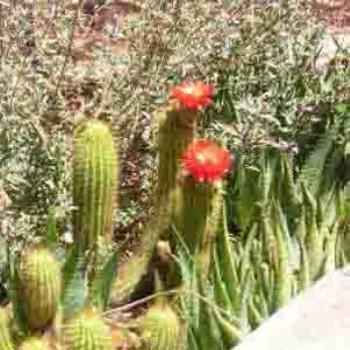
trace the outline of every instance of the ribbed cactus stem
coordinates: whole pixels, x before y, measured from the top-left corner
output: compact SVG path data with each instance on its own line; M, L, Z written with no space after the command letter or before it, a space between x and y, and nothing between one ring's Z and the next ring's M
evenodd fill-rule
M113 350L111 333L108 327L104 322L101 315L92 309L86 309L70 320L64 325L63 332L63 344L67 350Z
M19 349L20 350L50 350L52 349L49 345L47 341L39 338L34 338L34 337L26 340L22 343Z
M178 192L176 197L177 203L177 211L175 214L175 228L180 234L190 252L198 262L197 268L206 275L209 267L211 254L211 248L214 241L219 222L222 205L221 183L198 183L191 177L187 177Z
M183 342L182 325L175 311L165 302L157 303L149 308L145 315L142 316L140 323L141 336L145 341L147 350L178 350L183 349Z
M19 286L18 292L19 300L21 304L28 327L34 330L44 328L52 323L56 315L61 293L61 275L59 265L52 253L47 248L40 246L36 246L31 248L21 257L18 275L18 280Z
M8 316L6 310L2 308L0 308L0 350L14 350L14 347L11 338L8 322Z
M173 197L174 191L177 188L180 169L179 159L184 151L193 140L196 132L196 127L199 111L175 110L170 107L169 108L157 114L159 123L158 136L158 186L157 201L159 205L159 214L162 218L161 225L165 227L169 224L175 205Z
M91 120L84 120L78 124L76 130L74 148L74 204L77 209L74 216L74 240L86 249L95 246L100 237L107 242L111 240L112 230L112 217L116 202L117 174L117 153L114 147L113 137L109 127L104 122L95 119Z

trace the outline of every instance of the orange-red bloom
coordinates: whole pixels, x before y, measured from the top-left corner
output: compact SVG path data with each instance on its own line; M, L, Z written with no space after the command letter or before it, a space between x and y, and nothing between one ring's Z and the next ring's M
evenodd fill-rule
M232 162L230 154L226 149L221 148L211 141L204 139L199 139L194 141L192 145L185 151L181 159L184 169L195 178L198 182L213 182L221 179L229 169Z
M195 82L184 82L180 85L173 87L170 91L170 98L176 100L179 104L181 108L191 110L198 110L210 104L214 95L214 87L210 85L204 83L200 81Z

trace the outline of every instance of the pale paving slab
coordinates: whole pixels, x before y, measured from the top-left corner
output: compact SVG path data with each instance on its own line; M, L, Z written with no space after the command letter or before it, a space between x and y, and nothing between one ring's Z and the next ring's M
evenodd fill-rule
M331 273L321 279L312 287L307 291L301 294L294 299L287 305L274 314L271 318L266 321L256 330L245 338L241 344L233 349L236 350L350 350L350 266L345 268Z

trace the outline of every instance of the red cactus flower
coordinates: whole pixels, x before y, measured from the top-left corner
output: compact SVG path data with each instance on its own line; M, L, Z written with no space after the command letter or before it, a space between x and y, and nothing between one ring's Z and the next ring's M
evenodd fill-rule
M210 85L204 83L200 81L195 82L184 82L180 85L173 87L170 91L170 98L176 100L179 104L181 108L189 110L198 110L210 104L214 95L214 87Z
M225 149L221 148L211 141L204 139L199 139L194 141L192 145L187 148L181 159L182 165L186 172L192 175L198 182L213 182L221 179L229 169L232 163L230 153Z

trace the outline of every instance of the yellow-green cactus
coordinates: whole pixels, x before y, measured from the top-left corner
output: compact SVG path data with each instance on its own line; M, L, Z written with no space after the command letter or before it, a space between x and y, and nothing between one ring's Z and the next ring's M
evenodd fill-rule
M51 350L51 348L46 340L34 337L33 338L29 338L27 339L20 345L19 350Z
M18 277L18 295L28 328L36 330L44 328L52 323L55 318L61 294L61 273L59 265L52 253L46 248L42 246L36 246L31 248L21 256Z
M67 350L112 350L112 339L110 331L108 327L104 322L100 314L91 309L86 309L70 320L63 326L63 344Z
M117 174L117 155L114 145L113 136L109 127L106 123L95 119L81 121L77 126L76 131L74 147L74 205L76 209L74 217L74 238L75 242L80 244L84 249L93 248L100 238L107 242L111 240L112 230L112 217L116 202Z
M142 316L140 320L140 327L142 338L146 341L146 350L178 350L183 349L184 341L181 322L174 310L166 303L161 304L157 303L149 308L145 315Z
M0 308L0 350L14 350L14 347L12 342L9 328L8 323L8 316L6 310L2 308Z

